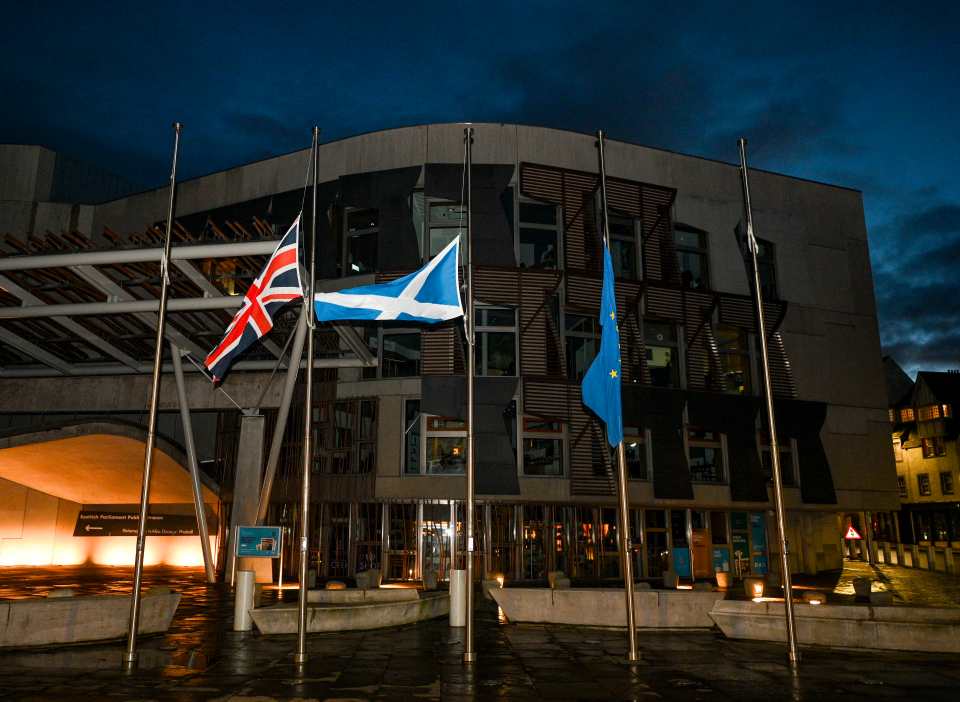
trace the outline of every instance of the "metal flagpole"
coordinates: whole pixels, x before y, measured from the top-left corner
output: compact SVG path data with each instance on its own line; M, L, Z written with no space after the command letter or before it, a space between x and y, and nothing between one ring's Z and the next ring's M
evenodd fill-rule
M763 312L763 303L757 259L757 246L754 234L746 158L746 140L740 137L739 146L741 165L741 175L746 221L747 241L752 263L754 302L756 307L760 340L767 418L769 427L770 451L772 462L774 496L784 593L788 650L788 656L791 667L796 667L799 660L792 594L792 588L789 561L788 544L786 536L779 450L774 413L773 396L771 384L767 343L766 324Z
M309 278L305 286L303 312L307 321L307 358L305 382L302 494L301 515L301 537L300 541L298 623L297 646L294 658L294 663L301 664L307 661L306 646L308 585L307 581L308 565L310 478L312 463L312 397L314 348L313 295L315 274L316 250L317 194L319 128L315 126L313 130L312 155L313 178L312 193L311 234Z
M625 585L625 601L628 636L628 660L633 663L640 660L636 642L636 627L634 605L634 586L632 568L629 520L629 502L627 473L624 444L622 439L616 448L617 458L618 484L619 500L618 504L619 530L619 546L622 572ZM609 241L604 144L604 135L601 129L597 133L598 144L603 235L604 248L609 248Z
M184 438L184 442L187 452L195 510L196 515L207 582L212 584L216 582L214 567L211 551L204 503L190 410L187 399L181 356L182 350L171 340L170 346Z
M147 433L135 559L134 579L132 593L127 646L123 661L130 667L137 661L137 637L140 615L142 574L145 546L147 517L154 448L156 439L157 409L162 365L165 319L169 289L169 268L174 210L179 142L182 124L176 121L173 125L174 141L164 248L161 260L161 285L158 314Z
M466 483L466 594L466 621L463 662L472 663L476 661L476 652L474 646L474 582L473 578L475 541L474 536L474 494L475 490L474 417L475 332L474 303L472 276L472 258L473 248L472 225L472 157L473 127L469 126L464 129L466 150L465 169L467 216L466 294L467 298L467 357L466 361L467 405L467 446Z

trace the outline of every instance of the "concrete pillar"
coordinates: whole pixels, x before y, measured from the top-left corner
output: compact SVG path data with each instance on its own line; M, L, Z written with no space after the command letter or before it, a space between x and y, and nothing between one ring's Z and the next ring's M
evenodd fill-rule
M898 566L905 566L905 554L904 544L898 542L896 545L897 563Z
M936 550L933 544L931 544L926 547L927 551L928 565L928 571L936 571Z
M237 526L256 525L264 451L265 418L258 414L244 414L241 419L241 427L238 441L237 462L234 479L228 548L227 569L229 581L233 582L235 570L237 566L235 556L235 538ZM257 564L243 564L244 569L254 570ZM249 559L253 561L263 561L270 567L270 559Z
M956 573L956 571L953 550L951 547L947 547L944 549L945 565L945 572L952 575Z
M920 568L919 546L915 544L910 545L911 557L911 563L912 567L916 568Z

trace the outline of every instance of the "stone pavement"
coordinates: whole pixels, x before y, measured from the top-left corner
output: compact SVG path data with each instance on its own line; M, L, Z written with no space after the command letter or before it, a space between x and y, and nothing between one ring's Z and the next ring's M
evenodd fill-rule
M892 698L954 700L960 687L960 656L858 652L805 648L799 676L790 675L782 645L728 641L715 632L640 632L643 663L632 668L623 662L626 645L624 631L554 626L507 624L498 618L496 609L485 602L478 611L476 644L480 660L470 669L460 664L462 630L450 629L444 619L387 630L309 636L310 661L299 672L291 662L294 636L270 637L230 631L231 598L223 586L206 586L200 570L151 568L146 573L147 584L168 584L185 595L169 634L142 640L140 666L131 674L121 670L122 643L0 654L0 698L32 700L232 700L248 702L277 699L355 700L484 699L523 700L618 700L622 699L707 700L828 700L840 698ZM39 595L56 584L69 584L80 592L129 591L129 569L0 569L0 597ZM296 591L266 592L267 599L295 599Z

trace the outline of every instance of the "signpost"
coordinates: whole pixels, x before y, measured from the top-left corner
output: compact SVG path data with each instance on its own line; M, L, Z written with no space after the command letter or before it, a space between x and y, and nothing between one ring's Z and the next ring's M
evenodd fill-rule
M138 532L140 513L102 510L81 510L78 515L73 536L82 537L135 536ZM198 536L197 517L191 514L147 514L146 536ZM208 514L207 521L208 535L215 535L217 531L217 521L215 516Z
M844 537L845 540L861 540L862 537L852 524L849 524L846 533Z

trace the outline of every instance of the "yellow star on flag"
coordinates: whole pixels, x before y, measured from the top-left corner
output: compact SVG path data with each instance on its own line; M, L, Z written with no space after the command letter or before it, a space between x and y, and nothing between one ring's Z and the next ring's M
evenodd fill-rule
M613 311L611 311L609 315L609 316L611 320L615 320L616 316L615 312Z
M609 373L610 377L612 378L616 378L617 376L617 372L615 369L611 369Z

